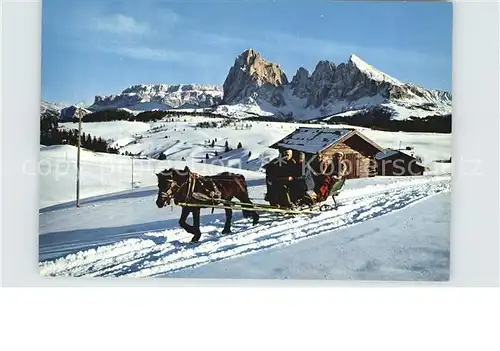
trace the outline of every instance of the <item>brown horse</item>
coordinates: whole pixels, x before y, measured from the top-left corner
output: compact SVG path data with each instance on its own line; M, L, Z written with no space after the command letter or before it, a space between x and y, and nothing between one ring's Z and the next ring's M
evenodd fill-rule
M243 203L251 203L249 197L245 179L243 175L225 172L212 176L201 176L193 172L186 166L184 170L171 169L163 171L157 174L158 182L158 194L156 203L159 208L169 205L172 199L176 205L180 203L207 204L216 204L218 199L221 200L230 201L234 197ZM200 227L200 207L188 206L182 206L182 212L179 221L179 225L188 232L194 235L191 242L198 242L201 236ZM231 233L232 209L225 209L226 219L223 234ZM255 211L243 210L243 214L245 218L252 217L254 226L258 223L259 216ZM193 225L186 224L186 220L191 212L193 215Z

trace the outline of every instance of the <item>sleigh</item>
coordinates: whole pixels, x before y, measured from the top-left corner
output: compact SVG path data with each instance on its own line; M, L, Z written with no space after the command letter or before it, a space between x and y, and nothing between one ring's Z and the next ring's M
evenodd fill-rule
M279 206L259 203L250 203L230 201L211 197L204 194L194 192L192 195L191 201L178 203L183 206L218 209L243 210L275 213L280 214L290 214L294 215L301 214L315 214L335 209L336 211L338 209L338 205L336 199L344 185L346 179L342 179L334 183L328 194L327 198L331 197L334 203L334 206L323 203L326 201L317 202L311 205L292 208L287 208Z
M287 215L306 214L315 214L330 210L332 206L321 203L325 201L314 201L308 206L288 208L271 204L265 204L253 202L249 195L244 175L227 172L223 172L213 176L201 176L193 172L186 166L183 170L170 168L156 174L158 179L158 193L156 204L158 208L162 208L170 204L171 200L182 208L179 224L185 230L193 235L191 242L198 242L201 236L200 225L200 209L205 208L212 208L212 212L217 208L225 210L226 220L222 234L231 233L231 220L233 210L241 210L245 218L253 219L253 225L257 225L259 221L259 212L269 212ZM337 206L335 198L339 193L345 181L340 181L332 185L327 196L332 196L336 210ZM193 217L193 224L188 224L186 220L191 213ZM238 202L232 201L233 197L239 200Z

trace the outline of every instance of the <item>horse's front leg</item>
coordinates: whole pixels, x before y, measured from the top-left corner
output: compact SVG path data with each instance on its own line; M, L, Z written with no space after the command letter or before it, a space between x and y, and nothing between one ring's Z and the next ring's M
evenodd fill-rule
M192 242L198 242L201 236L200 225L200 208L196 208L192 210L193 216L193 233L194 235L191 241Z
M225 209L226 217L225 225L223 230L222 233L223 234L227 234L231 233L231 226L232 214L232 210L230 209Z
M181 228L185 229L188 233L192 234L196 234L195 233L194 227L186 223L186 220L189 215L192 211L190 208L186 207L182 207L181 218L180 216L179 222L178 222Z

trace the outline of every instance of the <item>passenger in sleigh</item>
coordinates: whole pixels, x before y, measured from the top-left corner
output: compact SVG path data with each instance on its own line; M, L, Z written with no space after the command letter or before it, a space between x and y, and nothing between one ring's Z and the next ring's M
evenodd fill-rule
M344 177L346 168L343 162L344 153L340 152L336 152L333 156L333 161L328 160L320 154L317 157L318 161L313 168L316 174L315 179L315 191L317 195L316 201L320 202L325 201L328 197L332 188L336 182L340 181Z

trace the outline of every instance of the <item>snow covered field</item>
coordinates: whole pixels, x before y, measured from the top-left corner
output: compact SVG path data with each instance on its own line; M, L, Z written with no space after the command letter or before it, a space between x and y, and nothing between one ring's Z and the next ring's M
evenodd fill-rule
M136 122L105 122L83 123L82 131L106 139L112 139L116 145L123 146L120 152L140 153L155 158L162 152L169 160L182 160L198 162L206 162L206 154L211 158L207 162L234 168L234 160L242 160L241 169L257 170L265 162L255 160L263 160L272 158L276 156L276 151L267 147L289 134L299 127L324 127L320 124L308 124L253 121L243 121L220 128L200 128L196 125L201 122L221 122L221 119L201 117L179 117L173 122L165 122L161 121L148 123ZM409 146L414 148L415 156L421 156L424 165L435 171L444 172L450 172L449 164L438 163L434 161L447 159L451 157L452 138L450 134L390 132L372 130L367 128L338 125L330 125L329 128L355 128L380 145L385 148L405 148ZM236 149L238 143L242 142L242 148L231 153L223 155L226 140L231 148ZM62 123L65 128L77 129L77 124L70 123ZM217 139L213 148L206 141ZM216 151L221 158L215 156ZM250 150L251 156L247 159Z
M181 168L187 165L200 174L213 174L227 170L244 174L248 183L250 195L256 202L263 202L265 189L263 172L259 170L262 160L277 155L268 146L294 130L300 125L271 122L243 122L252 128L243 128L239 125L215 129L196 128L196 123L215 119L189 116L186 121L145 123L129 122L83 123L83 131L116 141L131 138L137 142L124 148L151 154L160 150L167 156L167 160L145 159L132 160L125 156L82 151L81 174L81 208L75 208L76 148L68 145L42 147L39 167L41 187L40 204L39 268L42 275L54 276L192 277L225 278L343 279L396 280L447 280L449 264L449 217L451 182L450 165L436 162L451 157L451 134L391 133L359 128L361 132L383 147L411 146L429 170L426 175L417 177L382 177L348 180L338 199L342 205L337 211L290 217L262 214L260 224L254 227L236 211L233 217L233 234L221 235L224 219L224 210L202 210L202 238L197 245L188 244L192 236L178 227L180 207L157 209L155 202L157 193L155 173L170 167ZM224 154L224 144L226 140L234 150ZM204 155L219 151L220 158L210 155L208 162ZM217 142L214 148L204 142L215 138ZM238 141L244 146L236 150ZM68 127L76 127L70 123L64 123Z

